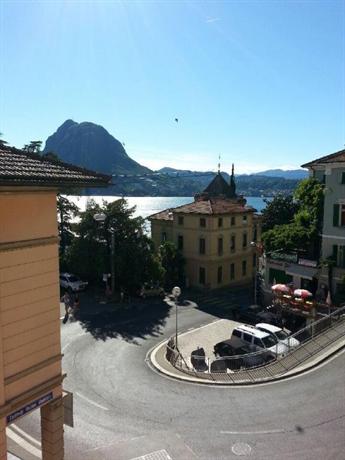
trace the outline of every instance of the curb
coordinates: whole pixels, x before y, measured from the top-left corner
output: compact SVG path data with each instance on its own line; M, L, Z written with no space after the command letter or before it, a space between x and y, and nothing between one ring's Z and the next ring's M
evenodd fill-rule
M147 354L146 361L152 365L151 369L155 370L160 374L181 382L199 384L210 386L248 387L268 384L285 380L301 375L316 368L345 349L345 337L343 339L336 341L340 343L336 347L328 346L325 353L315 355L308 363L300 365L284 374L261 380L249 382L230 382L206 380L186 374L173 367L169 362L164 359L166 363L172 370L167 369L160 365L156 357L161 350L167 343L168 339L161 342L150 350Z

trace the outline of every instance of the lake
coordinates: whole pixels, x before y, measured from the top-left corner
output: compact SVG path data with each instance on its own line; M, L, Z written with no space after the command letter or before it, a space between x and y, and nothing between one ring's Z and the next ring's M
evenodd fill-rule
M136 206L135 216L140 216L145 218L152 214L156 213L168 208L173 208L194 201L193 197L125 197L128 202L129 206ZM92 199L101 205L103 200L110 202L122 198L118 196L68 196L68 199L74 202L82 212L85 210L88 200ZM266 205L263 198L259 197L246 197L248 205L253 206L259 213L264 209Z

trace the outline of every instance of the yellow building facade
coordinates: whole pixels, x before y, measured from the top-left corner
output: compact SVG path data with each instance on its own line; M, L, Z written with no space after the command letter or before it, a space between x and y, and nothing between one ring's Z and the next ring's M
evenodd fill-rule
M7 459L6 428L20 418L38 408L41 412L41 425L42 459L47 460L60 460L64 458L62 385L64 376L61 365L59 281L58 236L56 197L58 187L105 185L110 178L58 163L53 163L34 155L27 155L15 149L0 149L0 368L0 460Z
M229 185L219 172L204 192L196 196L194 202L175 208L165 210L154 215L150 216L152 238L157 249L165 241L172 241L182 253L186 261L186 285L211 289L229 286L237 286L251 283L256 269L257 259L257 248L260 242L261 232L260 217L255 214L255 209L246 205L246 200L236 195L234 177L233 173Z

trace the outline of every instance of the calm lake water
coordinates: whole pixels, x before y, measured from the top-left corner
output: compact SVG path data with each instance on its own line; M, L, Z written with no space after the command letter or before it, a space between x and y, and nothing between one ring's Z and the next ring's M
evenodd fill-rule
M140 216L144 218L150 215L168 208L173 208L194 201L193 197L125 197L129 204L129 206L136 206L135 216ZM68 198L76 204L82 212L85 210L88 200L92 199L98 203L101 204L103 200L110 202L122 198L118 196L69 196ZM263 198L257 197L246 197L248 205L253 206L259 213L266 205Z

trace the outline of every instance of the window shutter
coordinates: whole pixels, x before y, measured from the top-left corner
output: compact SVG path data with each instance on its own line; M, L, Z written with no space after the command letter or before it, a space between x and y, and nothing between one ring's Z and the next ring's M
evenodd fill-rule
M345 184L345 172L342 172L342 178L341 183L344 184Z
M334 204L333 207L333 226L339 226L339 204Z

